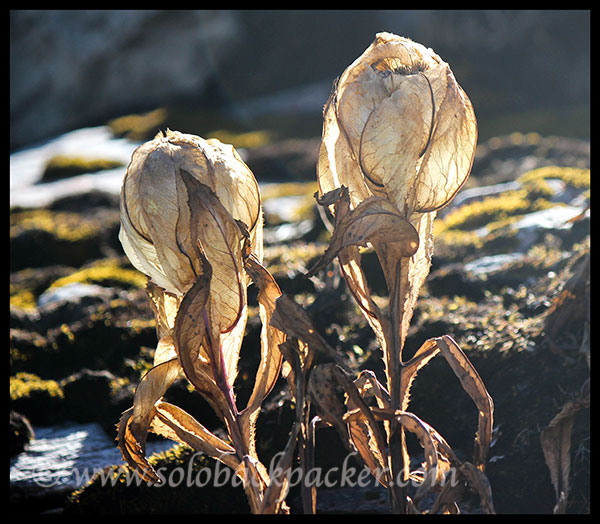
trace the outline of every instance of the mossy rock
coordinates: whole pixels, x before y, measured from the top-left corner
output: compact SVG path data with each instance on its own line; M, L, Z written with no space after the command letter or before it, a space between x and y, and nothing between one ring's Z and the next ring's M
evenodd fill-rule
M15 289L14 292L11 285L10 296L10 306L18 308L23 310L30 311L35 310L36 306L36 297L33 292L29 289Z
M150 486L139 479L128 466L112 466L99 473L86 485L72 494L64 510L65 515L107 514L249 514L249 506L241 484L233 485L231 472L229 468L183 445L178 445L168 451L150 456L149 461L165 482L160 485ZM220 480L216 475L221 472Z
M161 107L146 113L125 115L111 120L107 123L115 137L125 137L137 141L151 140L156 135L160 128L164 126L166 122L168 114L167 110Z
M56 155L48 160L39 183L50 182L83 174L92 173L121 167L124 165L122 161L98 158L92 158L70 155Z
M11 330L10 347L10 365L13 372L30 371L46 378L63 378L84 368L95 369L107 369L119 376L128 376L135 372L129 364L129 359L137 359L143 347L155 347L157 342L154 319L140 318L132 322L131 316L119 312L120 309L127 309L128 305L123 300L123 304L115 304L117 310L114 314L111 305L97 308L92 314L86 315L70 324L63 323L42 334L15 329ZM123 315L121 321L117 315Z
M10 399L11 409L23 414L34 424L43 425L56 424L56 414L62 411L64 403L64 393L58 382L51 380L45 380L32 373L20 372L15 375L10 377Z
M26 268L10 273L10 301L11 311L15 308L23 309L33 313L37 305L37 299L53 282L76 271L72 267L60 265L51 265L41 268ZM12 321L10 326L13 327Z
M427 286L418 303L405 348L408 357L427 339L447 334L454 338L469 358L484 382L494 402L494 436L486 471L491 485L497 513L551 513L555 502L554 493L540 443L540 432L558 412L563 404L575 395L589 376L588 362L582 350L588 318L584 304L589 303L589 290L584 281L578 286L579 294L569 302L561 299L566 282L571 280L589 255L589 239L574 245L568 257L545 246L533 246L524 258L479 281L481 287L479 295L466 297L458 286ZM444 359L438 356L420 370L412 386L409 409L437 429L459 455L467 458L471 456L477 424L477 409ZM576 415L571 442L572 470L568 512L589 513L589 409ZM563 325L555 330L557 308L562 308ZM441 408L443 399L451 399L451 407ZM560 334L550 336L552 328Z
M436 219L434 227L435 256L441 256L447 261L463 262L471 257L494 253L511 252L518 245L517 232L510 226L528 214L562 205L555 201L555 194L549 184L549 180L558 180L575 194L579 194L589 202L590 170L581 168L548 166L526 172L517 179L519 187L501 194L490 196L452 208L445 216Z
M117 377L108 371L104 370L95 370L83 369L64 379L60 383L64 396L63 412L62 417L70 422L83 423L95 422L99 424L110 437L115 438L115 425L122 413L132 405L135 386L126 379Z
M56 288L76 282L78 283L95 284L106 287L117 287L125 289L138 288L144 288L147 282L147 277L135 269L131 268L129 263L121 261L120 259L103 259L99 261L96 261L81 269L54 281L48 289Z
M103 229L105 225L84 217L77 213L63 212L54 212L43 209L12 212L10 218L10 262L11 272L28 267L41 267L54 264L60 264L72 266L79 266L90 259L99 258L103 255L102 251Z

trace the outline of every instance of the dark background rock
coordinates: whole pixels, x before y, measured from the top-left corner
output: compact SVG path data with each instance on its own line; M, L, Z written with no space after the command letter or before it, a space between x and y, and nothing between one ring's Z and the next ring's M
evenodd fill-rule
M10 413L10 426L9 445L10 457L16 455L24 450L29 442L35 437L34 432L28 419L21 414L11 410Z
M376 32L387 31L406 36L433 48L449 64L472 100L480 123L480 136L484 138L500 133L489 130L490 117L500 117L500 132L506 132L514 113L523 113L522 132L539 126L540 118L554 127L554 134L583 136L589 123L590 69L590 11L488 10L484 11L444 10L284 10L135 10L16 10L10 12L10 148L15 149L81 126L97 125L122 114L151 110L163 105L198 106L209 112L226 108L234 110L251 99L303 86L311 86L317 97L289 100L288 111L310 110L318 117L332 82L373 40ZM314 127L320 133L318 118Z

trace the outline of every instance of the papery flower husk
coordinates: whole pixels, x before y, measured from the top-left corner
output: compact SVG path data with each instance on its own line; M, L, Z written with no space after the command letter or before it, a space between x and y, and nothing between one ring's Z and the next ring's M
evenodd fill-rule
M262 260L262 217L258 185L252 173L232 146L224 144L215 139L205 140L199 137L168 130L164 136L160 134L153 140L145 143L135 150L125 176L121 193L121 229L119 237L127 255L135 267L150 277L153 282L170 293L181 296L189 289L202 270L194 254L198 241L211 264L219 258L208 235L192 238L189 225L197 219L194 209L189 206L188 188L181 177L183 171L213 192L233 218L243 223L249 232L253 252Z
M449 202L467 179L473 161L477 134L475 115L469 99L456 81L448 64L430 49L408 39L387 33L379 33L370 47L345 70L334 89L324 111L323 139L319 154L318 178L321 195L343 185L349 188L352 206L373 195L387 197L409 219L413 213L437 210Z

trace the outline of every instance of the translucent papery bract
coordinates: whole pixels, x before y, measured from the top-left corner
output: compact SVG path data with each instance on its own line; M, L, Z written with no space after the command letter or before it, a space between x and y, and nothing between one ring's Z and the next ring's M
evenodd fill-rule
M135 266L168 292L181 296L190 287L201 271L194 253L199 241L207 253L207 258L212 262L209 250L213 239L199 231L199 237L193 238L190 233L193 209L188 205L189 197L187 185L182 180L183 172L213 192L234 219L243 223L249 232L252 248L262 258L262 221L258 185L252 173L232 147L213 139L207 140L191 135L168 131L165 136L159 136L136 149L124 180L121 195L121 225L120 238L126 253Z
M476 121L471 103L456 81L448 65L431 50L408 39L387 33L379 33L373 43L341 76L325 108L322 143L319 156L318 177L322 195L343 185L348 187L353 206L372 195L387 197L407 219L414 213L429 212L441 208L451 200L467 178L471 168L477 136Z

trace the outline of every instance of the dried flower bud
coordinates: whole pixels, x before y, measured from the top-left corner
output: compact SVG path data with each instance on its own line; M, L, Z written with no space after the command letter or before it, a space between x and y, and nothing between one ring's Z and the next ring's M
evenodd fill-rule
M388 198L407 219L415 212L422 213L437 210L449 202L467 179L473 160L477 136L476 121L471 103L455 79L447 63L431 50L406 38L387 33L379 33L365 52L344 71L324 110L323 139L319 156L318 173L321 195L343 185L349 188L352 205L356 207L360 201L374 195Z
M262 260L262 220L258 185L252 173L233 148L215 139L205 140L197 136L169 131L164 135L160 134L136 149L124 179L121 194L121 228L119 237L125 252L135 267L150 277L154 283L174 295L182 296L202 273L201 257L196 256L199 248L214 267L227 267L221 262L223 258L238 259L241 248L223 229L223 222L219 217L221 204L233 219L244 224L249 232L252 251ZM211 198L216 196L214 203L220 202L219 206L212 205Z

